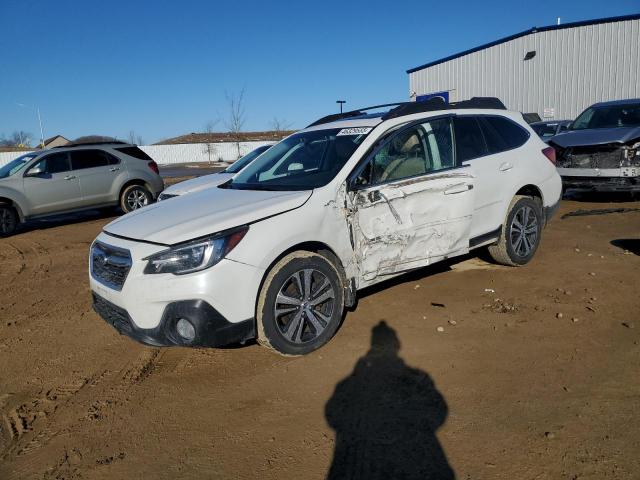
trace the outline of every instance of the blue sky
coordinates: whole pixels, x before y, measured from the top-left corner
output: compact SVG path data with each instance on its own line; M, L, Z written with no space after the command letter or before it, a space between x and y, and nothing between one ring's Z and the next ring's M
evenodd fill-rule
M17 102L41 107L46 137L59 133L72 138L91 133L125 137L132 129L148 143L194 131L202 131L207 122L221 119L215 128L224 131L224 120L229 114L224 92L234 94L245 88L246 130L265 130L275 116L300 129L319 116L336 111L335 99L347 99L347 107L404 100L409 96L406 69L536 26L554 24L558 16L565 22L640 12L640 0L610 1L577 0L524 2L504 1L443 2L419 1L344 1L325 0L321 2L195 1L0 0L0 134L8 135L18 128L39 136L35 112L18 106Z

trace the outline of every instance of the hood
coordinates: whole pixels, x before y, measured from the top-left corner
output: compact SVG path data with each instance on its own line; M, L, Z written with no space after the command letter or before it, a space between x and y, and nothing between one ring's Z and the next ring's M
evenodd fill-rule
M183 195L183 194L196 192L201 190L219 185L233 177L233 174L229 173L215 173L213 174L205 175L177 183L165 189L163 193L174 195Z
M625 144L637 138L640 138L640 127L615 127L617 128L595 129L573 130L567 131L554 136L549 140L563 148L578 146L598 145L614 143L618 143Z
M305 203L311 195L313 191L269 191L237 190L217 188L209 188L187 195L176 197L170 200L153 204L123 216L104 227L105 232L132 239L147 241L170 245L179 243L245 224L299 207Z

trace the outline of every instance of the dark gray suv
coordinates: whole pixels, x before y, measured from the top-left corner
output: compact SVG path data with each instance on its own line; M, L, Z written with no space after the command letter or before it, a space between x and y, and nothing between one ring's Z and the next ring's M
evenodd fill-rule
M119 206L126 214L155 201L165 185L159 174L157 164L137 146L119 142L67 146L25 154L0 168L0 235L6 236L12 234L20 222L55 214L102 207Z

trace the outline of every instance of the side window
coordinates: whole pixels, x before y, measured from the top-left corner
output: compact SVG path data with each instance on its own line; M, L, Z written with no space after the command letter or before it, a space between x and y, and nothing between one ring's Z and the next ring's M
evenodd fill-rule
M453 134L451 126L451 122L449 118L438 119L422 124L425 134L426 143L428 168L431 171L437 171L443 169L455 167L455 162L453 150Z
M490 117L480 117L479 120L486 143L489 155L490 154L498 153L511 149L500 133L491 122L488 121Z
M459 163L483 156L487 154L487 149L483 135L479 125L475 117L467 116L454 117L456 153L457 159Z
M529 139L529 133L523 128L518 125L514 122L506 118L498 116L488 116L480 118L484 130L486 135L489 132L493 132L501 138L504 146L498 151L510 150L521 146ZM489 143L490 136L487 136L487 143ZM496 153L492 151L489 153Z
M32 168L41 168L42 172L48 174L52 174L65 172L70 170L70 166L69 157L67 152L62 152L58 153L54 153L46 156L36 163Z
M416 125L393 136L374 156L371 161L371 184L376 184L422 174L427 172L426 163L425 146L420 134L421 127Z
M104 155L107 159L109 165L115 165L120 163L120 159L109 153L105 151L101 151L102 155Z
M76 150L71 152L72 169L75 170L100 167L106 166L110 164L110 156L101 150Z
M135 158L143 160L152 161L153 159L137 146L132 146L128 147L124 147L116 148L115 150L126 154Z
M414 125L392 136L386 143L369 161L355 182L360 185L373 185L434 172L455 166L453 151L453 139L450 119L442 118Z

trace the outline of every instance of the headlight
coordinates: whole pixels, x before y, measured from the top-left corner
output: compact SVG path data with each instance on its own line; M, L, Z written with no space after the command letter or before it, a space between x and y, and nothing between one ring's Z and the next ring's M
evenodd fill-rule
M190 273L202 270L213 266L226 256L241 240L248 230L248 225L229 230L207 237L177 245L143 259L148 262L143 273L148 274L173 273L177 275Z

